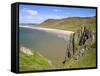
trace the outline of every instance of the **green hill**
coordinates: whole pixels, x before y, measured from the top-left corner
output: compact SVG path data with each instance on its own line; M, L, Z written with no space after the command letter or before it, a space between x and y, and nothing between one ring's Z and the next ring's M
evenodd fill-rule
M79 26L86 25L84 26L90 25L91 27L95 27L96 23L96 17L95 16L93 17L72 17L61 19L49 19L40 24L41 27L53 28L65 30L70 30L68 31L72 30L70 31L75 31L81 27Z
M19 71L32 71L36 70L34 71L39 70L43 70L52 68L53 66L51 62L40 54L40 53L37 52L32 50L33 52L32 51L33 54L32 55L28 55L24 52L20 50L19 55Z

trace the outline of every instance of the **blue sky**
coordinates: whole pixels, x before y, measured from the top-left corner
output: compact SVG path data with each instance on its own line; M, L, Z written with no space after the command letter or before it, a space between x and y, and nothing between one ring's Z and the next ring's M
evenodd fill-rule
M37 5L39 6L35 5L21 5L23 4L19 5L19 23L37 23L37 24L41 23L46 20L49 19L58 19L72 17L89 17L96 16L96 9L91 8L93 9L85 8L80 8L66 7L61 7L47 6L41 6Z

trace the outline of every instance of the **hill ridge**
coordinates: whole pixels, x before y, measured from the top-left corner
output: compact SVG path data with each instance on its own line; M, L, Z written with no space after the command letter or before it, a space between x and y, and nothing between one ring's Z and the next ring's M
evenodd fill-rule
M96 24L96 16L92 16L94 17L71 17L60 19L48 19L43 22L40 24L38 24L42 27L55 26L59 26L64 25L62 26L73 25L78 25L79 26L89 24Z

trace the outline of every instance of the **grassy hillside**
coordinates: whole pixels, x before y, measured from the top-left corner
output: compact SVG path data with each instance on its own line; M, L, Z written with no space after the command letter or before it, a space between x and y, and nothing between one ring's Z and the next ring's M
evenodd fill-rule
M69 17L71 18L57 19L49 19L40 24L41 28L42 27L52 28L65 30L74 31L78 30L80 27L81 26L83 25L88 26L89 25L91 29L93 27L94 28L96 24L96 17Z
M25 53L21 51L19 53L19 71L30 71L39 70L43 69L41 70L49 69L53 67L52 63L47 59L44 57L39 53L35 51L34 50L33 55L28 55ZM33 50L32 49L32 51L33 51Z

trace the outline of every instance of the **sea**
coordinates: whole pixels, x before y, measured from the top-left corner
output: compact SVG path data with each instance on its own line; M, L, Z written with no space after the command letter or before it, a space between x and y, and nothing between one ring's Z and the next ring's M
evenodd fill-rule
M62 35L58 33L59 34L47 32L42 30L32 29L19 27L19 46L23 46L29 48L38 52L46 58L52 62L52 64L57 68L55 69L63 68L63 64L62 63L64 60L65 59L67 46L69 42L69 37L66 33L66 36L62 37L64 36ZM40 26L34 25L32 26L38 27Z

